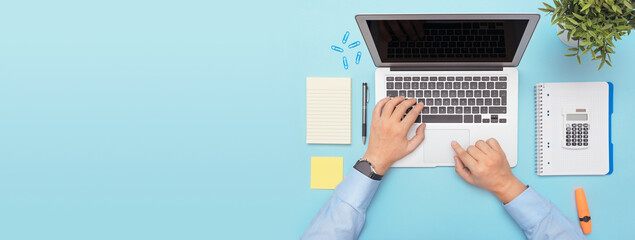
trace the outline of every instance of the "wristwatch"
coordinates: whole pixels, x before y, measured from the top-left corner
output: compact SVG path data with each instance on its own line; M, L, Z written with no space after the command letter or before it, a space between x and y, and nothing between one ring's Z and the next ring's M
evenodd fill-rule
M363 174L374 180L378 180L378 181L382 179L383 175L377 174L374 169L371 163L365 159L361 159L357 161L357 162L354 166L354 168Z

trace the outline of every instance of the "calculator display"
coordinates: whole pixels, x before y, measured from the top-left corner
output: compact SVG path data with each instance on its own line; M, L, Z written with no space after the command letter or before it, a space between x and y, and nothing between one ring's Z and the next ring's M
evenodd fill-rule
M588 120L588 115L586 114L567 114L566 117L567 121L584 121Z

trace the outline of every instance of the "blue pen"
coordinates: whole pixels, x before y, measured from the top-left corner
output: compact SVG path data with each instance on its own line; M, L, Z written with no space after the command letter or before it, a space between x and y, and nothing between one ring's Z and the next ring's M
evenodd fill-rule
M355 41L357 42L354 42L348 45L348 48L354 48L360 45L361 44L360 41Z
M331 49L336 51L338 52L342 52L345 51L341 48L337 46L333 45L332 44Z
M347 59L344 55L343 60L343 64L345 69L348 69L348 64Z
M356 56L355 63L358 64L360 63L361 57L361 51L358 51Z
M346 32L342 40L342 43L345 44L346 44L347 41L349 36L349 31L346 31Z

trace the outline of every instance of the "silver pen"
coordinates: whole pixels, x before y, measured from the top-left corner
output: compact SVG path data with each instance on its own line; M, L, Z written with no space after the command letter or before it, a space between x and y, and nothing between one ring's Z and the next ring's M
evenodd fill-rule
M369 99L368 96L368 87L366 82L364 82L362 88L363 86L363 93L362 118L362 140L364 145L365 145L367 133L367 107Z

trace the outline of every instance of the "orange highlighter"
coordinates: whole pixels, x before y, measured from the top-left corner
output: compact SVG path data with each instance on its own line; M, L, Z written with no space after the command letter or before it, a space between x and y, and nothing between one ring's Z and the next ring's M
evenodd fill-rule
M591 233L591 219L587 202L583 188L581 188L575 189L576 202L579 219L582 230L584 234L588 234Z

